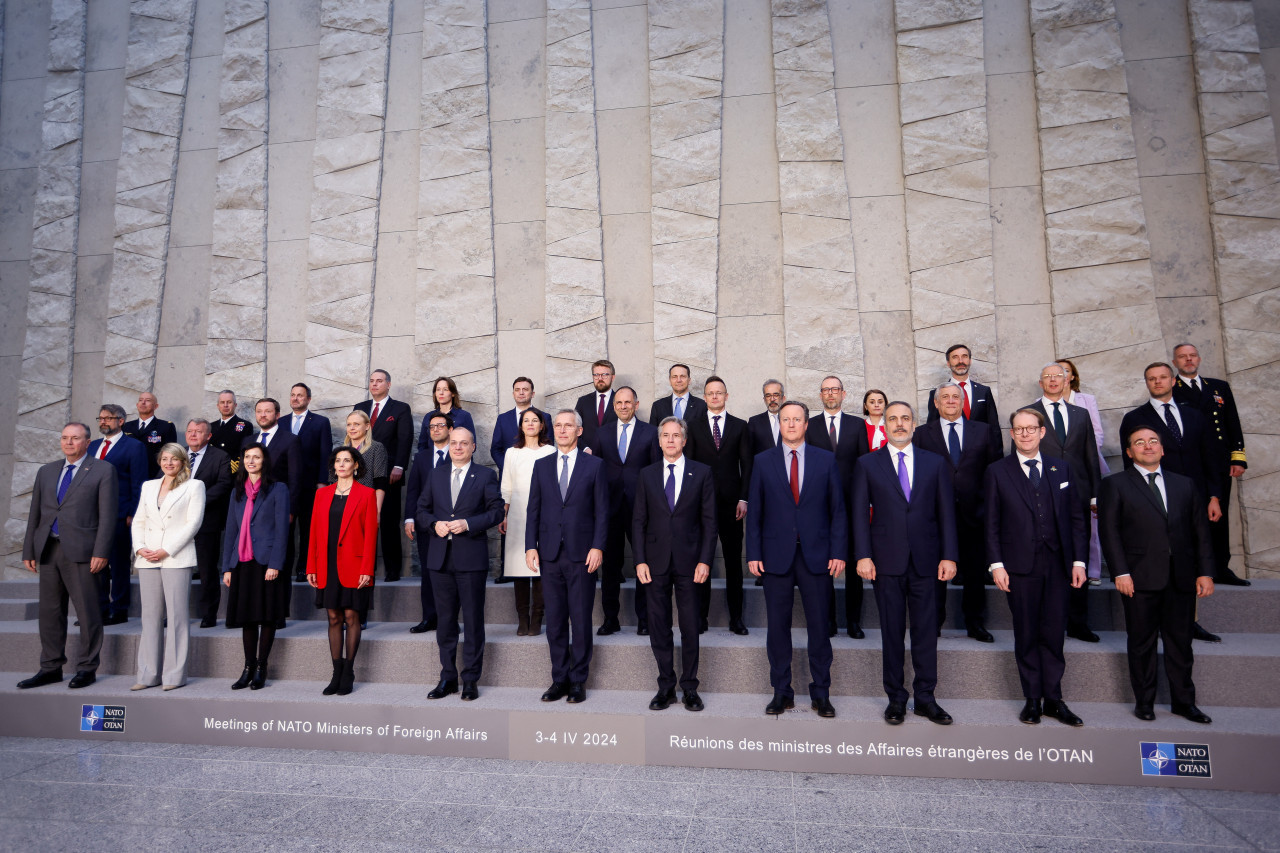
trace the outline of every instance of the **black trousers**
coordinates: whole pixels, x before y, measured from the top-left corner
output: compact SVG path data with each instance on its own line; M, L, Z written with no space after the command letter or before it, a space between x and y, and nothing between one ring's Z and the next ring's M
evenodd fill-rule
M1171 583L1163 589L1155 591L1135 591L1134 597L1120 596L1126 622L1128 659L1131 683L1137 704L1154 705L1157 686L1157 639L1162 639L1164 662L1172 703L1183 705L1195 703L1195 689L1191 678L1193 661L1192 642L1192 625L1195 617L1196 597L1193 592L1179 592Z
M404 518L401 513L402 493L402 482L394 485L389 485L385 493L379 524L380 539L384 564L384 576L387 581L396 581L401 577L403 557L401 537Z
M914 672L913 689L916 704L933 701L937 678L936 596L937 579L935 570L923 575L917 572L913 563L909 561L905 574L892 576L877 572L873 587L880 618L882 639L882 677L884 689L890 701L905 704L909 696L904 686L905 642L908 614L910 618L911 654Z
M1062 554L1037 546L1031 571L1026 574L1010 574L1010 590L1007 595L1013 619L1015 654L1023 694L1025 698L1062 700L1061 681L1065 670L1064 639L1070 584L1062 566Z
M721 547L725 571L725 586L730 621L741 619L743 614L743 521L735 519L737 503L736 497L732 502L718 503L716 508L718 537ZM711 580L709 576L706 582L698 585L699 614L702 619L708 619L711 599Z
M624 504L622 508L610 518L605 550L601 567L601 602L605 621L618 621L621 608L620 591L624 581L623 572L625 545L631 539L631 504ZM638 583L634 602L637 624L647 624L647 600Z
M286 558L284 574L290 578L305 577L309 546L310 526L315 497L315 488L309 484L304 484L298 499L297 511L291 524L287 544Z
M224 530L212 530L197 533L194 539L198 575L200 582L200 596L198 604L198 611L201 618L217 618L221 595L221 574L218 569L218 559Z
M642 594L646 597L648 612L653 615L650 625L650 643L658 668L658 685L660 690L667 690L675 687L677 680L674 668L674 645L672 625L673 591L675 607L680 629L682 670L679 685L684 692L698 688L699 636L698 628L700 609L699 585L694 583L692 575L680 573L669 567L655 572L651 566L651 582L642 586Z
M441 570L428 570L440 617L437 633L442 680L478 681L481 675L485 640L484 610L487 569L469 571L456 569L449 547ZM460 614L465 628L461 671L457 664L457 653Z
M767 618L766 648L770 667L770 680L775 694L793 696L791 663L793 654L791 634L794 597L793 590L798 586L807 626L808 655L811 678L809 692L812 699L828 698L830 686L830 669L833 657L827 623L832 585L829 573L814 574L805 563L798 542L793 562L785 573L763 573Z
M592 619L595 597L595 574L587 572L585 562L566 559L561 555L559 559L540 562L546 622L546 634L550 653L553 682L562 683L585 683L588 677L593 647Z
M422 611L422 621L429 621L437 618L438 613L432 584L429 576L431 572L426 568L427 550L428 545L427 540L428 532L419 533L415 532L415 543L419 559L420 573L420 600Z
M957 562L957 576L953 582L958 581L962 589L961 606L965 629L985 626L985 606L986 584L989 577L988 566L985 559L985 530L981 521L963 521L957 516L957 534L960 558ZM946 616L947 594L947 583L939 581L936 593L938 629L944 627Z
M100 610L103 615L128 615L131 599L131 571L132 563L131 530L122 517L116 520L116 528L110 551L108 569L94 574L98 587L98 597Z
M1221 579L1229 572L1230 550L1230 539L1228 514L1231 498L1231 493L1235 483L1234 479L1224 475L1225 485L1220 501L1222 516L1218 521L1209 523L1211 544L1215 560L1215 579Z

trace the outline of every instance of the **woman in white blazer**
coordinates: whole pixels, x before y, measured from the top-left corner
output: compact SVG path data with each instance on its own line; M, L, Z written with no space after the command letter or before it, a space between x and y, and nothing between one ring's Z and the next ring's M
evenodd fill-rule
M203 482L191 478L188 456L184 448L174 442L160 447L158 463L163 477L144 482L131 530L142 603L142 631L138 647L137 682L130 689L141 690L161 684L166 691L185 685L189 634L189 600L191 575L196 563L194 538L202 523L205 505L205 491Z

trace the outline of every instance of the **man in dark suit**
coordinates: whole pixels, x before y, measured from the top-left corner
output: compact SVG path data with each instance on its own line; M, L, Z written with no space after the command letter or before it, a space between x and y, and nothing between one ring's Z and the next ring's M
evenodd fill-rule
M1206 510L1194 482L1162 467L1163 442L1154 429L1139 426L1124 439L1125 454L1135 465L1104 479L1100 499L1100 540L1109 570L1120 594L1125 615L1131 683L1135 694L1135 716L1144 721L1155 720L1154 706L1157 687L1157 636L1161 639L1173 713L1206 725L1212 720L1195 705L1195 688L1191 678L1193 660L1191 631L1197 597L1212 595L1214 564Z
M966 344L954 344L946 350L946 360L950 374L949 383L959 386L964 396L963 405L963 414L967 420L987 423L992 430L1001 431L1001 426L993 394L988 386L973 380L970 376L971 353ZM934 421L940 417L934 400L935 392L931 391L928 403L928 421Z
M1041 444L1045 455L1069 462L1072 478L1072 491L1080 502L1086 520L1095 512L1101 479L1101 469L1091 417L1086 409L1068 403L1065 398L1069 388L1065 370L1060 363L1050 362L1042 368L1040 380L1043 396L1028 406L1044 416L1046 428ZM1098 642L1100 637L1090 629L1088 622L1088 588L1086 584L1070 589L1066 630L1069 637L1087 642Z
M690 383L690 369L686 364L676 363L669 368L668 378L672 393L654 401L650 408L649 423L657 427L665 417L673 416L681 419L688 423L706 411L706 403L692 394L689 389Z
M16 685L22 690L62 681L62 666L68 661L65 652L69 601L73 604L81 628L76 661L76 674L68 685L75 689L95 682L103 636L95 576L107 567L117 512L118 488L115 467L88 455L89 427L71 422L62 429L60 441L64 459L43 465L36 473L22 551L23 567L38 575L41 660L38 673Z
M845 396L842 380L835 375L827 375L821 382L819 391L824 411L810 418L806 434L806 443L835 453L847 509L851 506L852 471L857 458L870 451L867 441L866 423L862 418L843 413L842 408ZM846 574L846 588L845 605L847 632L852 639L864 639L865 635L860 626L863 597L863 584L855 572ZM828 634L835 636L837 627L833 592Z
M1080 589L1086 581L1089 533L1083 504L1075 494L1073 463L1041 452L1047 423L1039 409L1023 408L1014 413L1010 420L1016 451L988 468L985 486L987 552L995 585L1007 595L1013 618L1015 653L1025 703L1019 717L1026 724L1039 724L1042 713L1073 727L1084 723L1063 701L1061 681L1066 666L1063 647L1066 624L1068 587Z
M275 480L286 484L290 497L290 520L297 516L304 487L314 493L314 483L308 482L304 483L301 447L296 437L280 420L280 404L273 398L262 398L256 402L254 413L260 431L252 443L267 447L272 467L272 474Z
M526 524L526 562L530 570L541 575L553 682L541 699L550 702L566 697L569 703L584 702L592 652L592 614L595 596L595 572L600 568L607 539L609 510L608 488L603 461L581 450L579 441L583 431L581 415L574 410L560 409L553 418L556 452L535 462L531 482Z
M592 379L594 390L578 398L575 408L582 420L583 428L580 444L584 447L590 447L594 439L597 429L616 418L613 403L612 383L616 374L611 360L601 359L592 364Z
M230 493L233 483L230 460L226 453L210 444L211 431L209 422L202 418L194 418L187 423L185 434L190 460L191 477L202 482L205 487L205 508L202 523L194 539L200 590L199 610L202 628L215 627L220 600L221 578L218 566L221 539L225 526Z
M373 439L381 443L386 451L390 468L379 524L386 582L397 582L402 574L403 553L401 538L401 503L404 473L408 470L413 443L413 415L407 403L390 398L391 379L387 370L377 369L371 373L369 380L370 399L358 403L354 408L370 416Z
M1230 386L1226 381L1199 376L1201 358L1194 344L1182 343L1174 348L1174 362L1179 372L1173 388L1174 399L1181 405L1198 408L1205 416L1211 429L1222 486L1219 503L1222 515L1218 521L1208 523L1215 559L1215 583L1236 586L1249 586L1250 582L1236 575L1230 568L1229 507L1233 481L1242 477L1247 465L1242 426Z
M448 414L436 411L430 414L428 424L429 449L419 451L414 458L407 481L404 528L406 536L417 545L420 566L422 566L420 598L422 609L422 620L409 629L410 633L419 634L438 629L438 613L429 571L425 568L427 564L428 536L417 537L416 518L421 498L426 490L430 475L433 470L446 468L449 464L449 437L454 427L452 419Z
M661 461L641 470L636 495L632 540L637 562L637 576L654 617L650 642L658 667L658 691L649 705L650 710L665 710L675 699L676 681L672 627L672 594L674 590L682 647L682 670L680 681L685 709L700 712L704 706L698 694L699 631L700 609L698 586L708 580L716 542L716 506L711 468L684 456L687 428L682 420L670 415L659 424L659 440L662 450Z
M311 389L302 382L292 386L290 393L291 414L288 420L289 431L297 438L299 458L301 466L298 511L291 529L286 560L286 576L290 565L294 567L294 579L305 583L311 514L316 490L328 483L328 463L333 441L332 424L328 418L310 411ZM298 543L295 548L295 531Z
M783 384L775 379L768 379L763 383L762 390L766 410L749 418L747 422L751 448L752 457L780 443L779 432L779 410L785 399L785 390Z
M142 443L122 432L126 411L118 404L103 404L98 417L98 425L101 436L89 445L88 452L93 458L110 462L115 469L118 488L117 511L109 561L109 572L95 574L98 585L98 597L103 626L127 623L131 597L131 582L132 552L130 526L140 498L142 483L149 478L147 451Z
M126 422L123 426L123 432L143 443L148 455L148 478L153 479L161 475L158 460L160 447L167 443L177 443L176 427L173 423L159 418L154 415L158 402L156 396L150 392L144 392L139 395L137 403L137 418Z
M253 443L254 429L252 423L236 415L237 399L235 393L230 390L223 390L218 394L217 403L219 418L211 423L211 434L210 444L227 454L231 461L232 473L238 471L240 455L244 447Z
M601 597L603 621L596 634L605 636L620 632L620 589L623 579L624 544L631 535L633 510L639 471L660 459L657 428L636 418L637 396L633 388L625 386L614 391L613 400L616 419L600 427L591 446L591 453L604 462L610 502L609 531L601 572ZM635 600L638 634L647 635L649 631L645 598L637 585Z
M439 699L458 691L459 677L462 683L461 700L468 701L478 698L477 682L481 676L485 638L484 617L485 583L489 566L487 530L503 521L504 509L497 478L491 469L471 463L476 441L469 429L460 426L451 431L449 442L451 464L433 469L418 504L416 518L424 536L429 542L425 564L442 617L437 635L441 666L440 683L428 693L428 699ZM460 611L466 627L461 671L456 664Z
M952 472L958 549L957 578L962 584L962 608L967 636L989 644L995 640L985 626L985 585L988 577L985 542L984 515L984 481L987 468L1001 458L1001 434L985 423L968 420L962 415L963 396L958 386L949 383L935 389L935 400L941 418L916 427L913 438L915 447L938 455L946 461ZM940 582L936 591L939 637L946 617L947 584Z
M887 406L884 414L888 442L876 451L861 457L855 465L853 494L854 536L858 575L872 583L881 622L883 681L889 702L883 717L891 726L903 723L908 694L903 685L905 658L904 640L908 611L911 625L911 650L914 678L915 713L945 726L953 720L936 701L937 663L936 603L937 581L947 582L955 575L958 550L951 469L939 455L911 446L915 418L911 405L896 400Z
M546 413L533 406L534 384L528 377L520 376L514 380L512 388L514 407L498 416L493 430L490 450L492 458L498 468L499 481L501 479L506 451L510 449L520 432L520 422L524 412L532 408L549 427L549 419Z
M716 528L723 556L730 631L738 635L748 635L748 630L743 619L743 577L742 573L743 521L747 512L747 500L753 459L746 422L727 413L728 388L719 376L710 376L704 386L704 396L708 409L704 415L687 422L688 443L685 449L685 456L711 468L716 500ZM711 591L710 578L698 585L700 601L699 633L707 632Z
M798 586L807 626L808 656L812 681L809 687L812 707L822 717L836 716L829 698L832 651L827 627L833 578L844 570L848 544L847 514L835 455L804 442L809 415L806 405L789 400L779 408L779 425L782 444L757 455L752 466L746 522L746 551L750 572L763 579L767 613L767 651L774 694L765 714L780 715L795 704L791 681L793 589Z

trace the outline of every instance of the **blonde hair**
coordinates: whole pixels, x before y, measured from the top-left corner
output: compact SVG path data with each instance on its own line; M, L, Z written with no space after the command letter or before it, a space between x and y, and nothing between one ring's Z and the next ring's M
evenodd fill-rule
M370 426L371 420L368 414L360 410L354 410L347 416L347 420L354 416L362 420L366 427L365 436L361 444L355 446L358 451L366 452L373 442ZM351 442L351 438L348 433L344 438L343 446L352 446Z
M191 475L189 456L186 450L182 445L170 442L162 445L157 456L157 460L166 453L172 456L180 462L180 470L174 477L174 487L178 486L190 479Z

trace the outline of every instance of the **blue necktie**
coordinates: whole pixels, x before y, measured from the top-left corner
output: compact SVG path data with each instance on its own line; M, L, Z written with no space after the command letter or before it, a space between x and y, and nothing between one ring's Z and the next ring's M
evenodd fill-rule
M1165 417L1166 424L1173 435L1176 444L1180 445L1183 437L1181 429L1174 414L1170 403L1164 403Z
M683 414L684 399L681 397L676 397L673 414L676 418L682 418Z
M445 455L445 451L437 449L437 457L433 466L434 467L438 467L444 463Z
M668 466L669 472L664 489L669 509L673 511L675 503L675 479L674 474L675 464L671 462Z
M909 473L905 461L905 452L901 451L897 453L899 462L898 469L898 476L899 482L905 497L909 502L911 495L911 489Z
M76 465L73 464L66 467L63 476L60 481L56 497L57 503L61 506L73 478ZM54 536L58 535L58 522L56 518L52 524L51 531Z
M1033 459L1023 463L1029 468L1029 478L1033 489L1038 490L1041 482L1041 474L1038 468L1038 461Z
M622 430L619 440L618 451L620 459L625 462L627 447L627 430L631 423L621 424Z
M948 444L949 454L954 467L958 467L960 463L962 449L955 422L951 422L948 440Z

